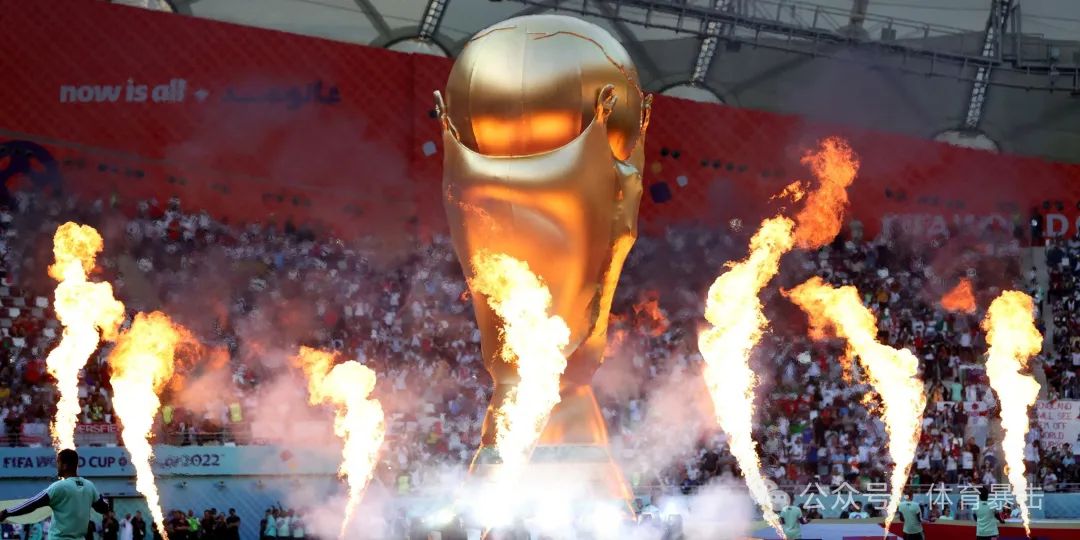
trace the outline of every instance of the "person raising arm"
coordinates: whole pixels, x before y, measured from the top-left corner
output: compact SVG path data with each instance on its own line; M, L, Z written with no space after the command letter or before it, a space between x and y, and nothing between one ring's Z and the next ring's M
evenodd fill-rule
M57 471L60 479L50 485L44 490L21 504L11 508L0 510L0 522L5 521L9 518L29 514L40 508L49 507L54 514L47 540L80 540L85 538L91 515L91 509L103 515L110 511L110 505L101 495L94 484L78 475L79 456L74 449L64 449L57 454Z

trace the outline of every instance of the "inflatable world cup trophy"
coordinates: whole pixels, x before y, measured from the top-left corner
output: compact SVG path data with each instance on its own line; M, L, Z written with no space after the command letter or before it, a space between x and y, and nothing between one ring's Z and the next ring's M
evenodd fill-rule
M626 500L630 494L608 451L606 427L590 383L604 356L610 307L622 265L635 240L638 208L642 191L643 149L651 102L639 86L636 70L624 48L606 30L572 17L542 15L510 19L477 33L461 52L448 79L445 100L435 92L445 151L443 197L455 250L471 286L475 271L470 262L480 252L502 253L523 261L548 287L552 296L551 314L563 318L571 333L563 353L569 362L560 382L561 401L552 411L535 451L565 449L566 459L592 462L603 472L610 495ZM502 322L484 297L473 289L475 316L481 332L483 360L496 385L483 425L481 447L473 464L474 473L494 444L497 426L494 414L519 380L515 366L500 358Z

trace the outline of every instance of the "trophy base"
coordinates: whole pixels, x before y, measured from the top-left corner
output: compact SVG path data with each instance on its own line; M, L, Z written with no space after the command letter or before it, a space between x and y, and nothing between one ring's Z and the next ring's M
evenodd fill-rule
M591 445L608 447L608 437L606 424L592 388L588 384L562 389L559 403L553 408L546 426L538 442L538 446L543 445Z
M632 514L632 492L623 475L621 469L611 456L603 417L591 387L585 385L564 390L561 401L553 410L546 427L521 478L514 483L526 489L534 486L543 490L554 490L569 497L605 501L621 501ZM470 467L470 475L481 481L494 475L501 463L493 440L485 440L475 455Z

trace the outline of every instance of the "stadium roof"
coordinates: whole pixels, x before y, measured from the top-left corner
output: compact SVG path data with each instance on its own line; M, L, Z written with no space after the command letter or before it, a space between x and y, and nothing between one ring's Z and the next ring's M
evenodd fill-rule
M636 0L257 0L113 0L125 3L167 3L178 13L403 51L454 56L475 31L517 15L551 12L574 14L604 27L623 42L634 59L646 89L685 97L813 116L824 108L832 119L835 105L791 100L791 91L828 77L862 80L861 93L895 94L896 104L883 101L867 104L887 112L862 111L856 122L930 138L953 129L962 132L960 139L948 135L942 139L973 141L976 135L986 135L996 148L1072 161L1080 158L1080 0ZM1045 118L1049 127L1034 121Z
M776 21L792 28L838 31L851 25L853 17L862 17L869 39L882 39L881 30L891 26L898 31L895 40L983 32L995 0L819 0L804 2L785 0L664 0L642 1L612 0L259 0L167 0L181 13L380 47L411 38L434 40L453 54L469 36L488 25L512 16L549 11L576 12L607 28L633 48L644 42L677 39L704 32L707 25L698 15L706 11L725 12L744 17L749 22L742 29L751 29L754 20ZM1018 6L1024 34L1052 40L1077 40L1080 35L1080 3L1073 0L1007 0ZM679 23L683 32L666 28ZM863 5L866 14L858 13Z

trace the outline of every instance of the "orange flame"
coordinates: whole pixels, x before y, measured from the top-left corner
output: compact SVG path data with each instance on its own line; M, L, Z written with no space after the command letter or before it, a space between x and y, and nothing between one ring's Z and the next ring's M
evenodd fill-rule
M834 288L817 276L784 293L807 314L810 320L812 337L819 339L830 329L847 342L847 356L857 356L870 382L881 398L881 411L889 436L889 452L894 464L891 480L891 495L886 513L885 529L888 530L902 496L921 431L921 417L926 405L923 384L917 377L919 361L908 349L894 349L877 342L877 322L872 312L862 304L859 293L853 286Z
M496 448L508 475L524 466L546 423L551 410L560 400L560 378L568 363L562 351L569 344L570 332L563 318L547 314L553 300L547 287L530 269L528 264L507 255L481 252L471 260L476 275L471 280L472 289L486 296L491 309L503 320L504 347L499 353L503 361L516 365L520 381L508 394L496 416Z
M856 176L860 165L857 156L845 141L837 137L830 137L822 141L819 150L804 156L800 161L811 169L820 182L819 187L808 195L803 209L795 216L797 224L795 241L797 246L804 249L812 249L826 245L834 239L840 231L844 210L848 202L846 188L852 184Z
M953 312L961 312L970 314L976 312L976 301L974 296L972 284L969 279L963 278L956 286L942 297L940 302L942 307L948 311Z
M1037 400L1040 386L1032 376L1020 372L1027 369L1030 358L1039 353L1042 347L1042 337L1036 327L1034 319L1034 302L1028 295L1017 291L1005 291L991 303L982 325L987 334L989 347L986 368L991 386L998 395L1000 402L1000 415L1005 434L1002 443L1007 465L1006 469L1013 493L1020 508L1025 529L1030 538L1030 517L1027 502L1027 485L1023 455L1026 434L1030 428L1028 410Z
M792 202L800 202L806 195L801 182L795 181L788 185L779 193L769 198L770 201L790 198Z
M64 328L61 342L47 355L46 364L48 371L56 380L60 396L52 428L53 443L58 449L74 448L74 431L80 408L78 397L79 372L98 346L101 338L113 340L124 317L124 305L114 298L111 284L88 281L88 274L94 269L97 254L103 250L103 239L93 227L68 222L59 227L54 236L54 263L48 270L50 276L60 282L55 290L54 309Z
M772 506L770 494L761 471L756 442L752 438L752 425L754 413L754 391L757 385L757 379L748 362L751 351L759 340L767 324L758 292L777 274L780 257L793 247L793 223L789 218L775 217L765 221L752 238L750 255L742 261L729 265L728 271L719 276L710 287L706 301L705 316L711 326L702 331L698 339L699 349L705 361L703 375L712 398L718 423L730 437L730 448L743 472L750 494L763 510L763 518L782 535L779 519Z
M648 335L655 337L661 336L669 327L669 323L667 318L659 306L659 293L656 291L647 291L641 295L641 300L633 306L633 311L638 322Z
M757 378L748 363L751 351L760 339L768 323L759 296L760 292L778 272L780 258L797 244L804 248L815 248L830 242L840 230L840 221L847 201L846 188L854 179L859 163L846 143L836 137L824 140L818 151L804 157L803 162L811 167L820 184L816 191L806 194L800 182L789 184L778 197L790 197L795 201L806 199L805 206L793 220L781 215L765 220L752 238L749 257L741 261L727 264L728 270L717 278L710 288L706 300L705 317L711 325L699 335L698 345L705 362L703 375L713 401L717 421L729 436L731 450L743 472L751 496L762 509L764 519L783 536L761 469L756 443L751 439Z
M386 431L383 410L379 400L369 397L376 385L376 373L369 368L353 360L335 364L335 356L330 353L302 346L298 355L293 358L293 364L299 366L305 373L308 379L309 400L311 404L332 404L335 408L334 433L343 440L342 461L338 474L345 478L349 486L349 497L340 531L339 538L345 538L365 489L372 476Z
M191 342L192 338L186 330L176 325L162 312L153 312L148 314L140 313L136 315L130 329L120 335L108 358L111 376L110 380L114 391L113 404L122 426L121 436L136 471L136 489L144 495L155 522L159 527L165 523L151 465L153 451L149 441L155 416L161 404L159 394L174 373L176 349L181 342ZM167 539L167 534L161 529L163 536Z

